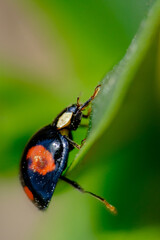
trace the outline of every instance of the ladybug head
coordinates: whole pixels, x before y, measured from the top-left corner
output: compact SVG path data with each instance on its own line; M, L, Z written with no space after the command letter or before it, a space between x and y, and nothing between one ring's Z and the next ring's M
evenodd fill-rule
M80 124L83 114L82 115L82 110L80 110L80 104L78 103L76 104L75 104L68 108L69 111L71 111L73 115L72 116L70 126L70 130L76 130Z
M60 113L56 119L56 122L53 123L55 123L58 130L65 128L69 129L70 130L76 130L80 124L81 120L83 116L82 111L86 109L86 108L95 97L99 91L100 89L100 85L98 85L95 89L94 93L84 104L80 104L79 101L79 96L77 99L77 103L70 106L64 109L63 112Z
M82 116L82 112L80 111L79 110L79 105L75 104L74 104L70 106L65 109L59 117L57 121L56 126L58 130L65 128L68 128L70 130L76 130L78 127L81 121Z

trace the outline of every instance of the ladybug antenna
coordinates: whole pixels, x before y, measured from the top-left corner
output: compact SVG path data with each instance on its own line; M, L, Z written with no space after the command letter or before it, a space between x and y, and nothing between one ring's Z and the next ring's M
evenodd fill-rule
M81 105L82 106L78 105L79 104L79 98L77 98L77 105L78 106L79 106L78 112L80 112L84 110L90 103L97 95L100 90L100 86L102 85L98 84L100 85L97 85L92 96L83 104Z
M85 190L77 183L76 182L69 179L63 176L61 176L60 179L66 182L82 193L86 193L89 194L103 203L110 212L114 214L117 214L117 211L115 207L110 204L103 198L91 192Z
M80 104L79 99L81 98L77 97L77 106L79 109L80 106Z

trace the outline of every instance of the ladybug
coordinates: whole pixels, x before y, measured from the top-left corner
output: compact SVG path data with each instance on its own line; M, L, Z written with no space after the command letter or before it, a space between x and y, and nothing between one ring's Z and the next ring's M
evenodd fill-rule
M106 200L95 194L84 190L80 185L73 181L63 176L63 171L66 169L69 153L73 148L81 148L84 142L80 145L74 142L72 136L72 131L75 131L80 125L82 118L88 118L90 114L90 110L86 116L82 112L91 102L95 98L98 93L100 89L100 84L95 89L93 95L83 104L79 104L79 96L77 99L77 103L65 108L55 119L52 123L46 126L41 129L30 139L25 148L21 159L20 170L20 177L23 188L25 192L28 197L39 209L43 210L47 208L50 202L56 186L59 179L60 179L68 183L78 190L83 193L87 193L93 196L105 204L108 209L115 214L116 210L115 207L109 204Z

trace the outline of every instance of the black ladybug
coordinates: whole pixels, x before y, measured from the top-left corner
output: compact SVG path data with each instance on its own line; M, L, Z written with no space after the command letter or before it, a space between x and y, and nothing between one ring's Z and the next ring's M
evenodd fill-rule
M25 192L31 201L40 209L46 209L51 199L58 181L60 179L68 183L80 191L84 193L88 193L104 203L109 210L114 213L116 212L116 208L111 205L104 199L90 192L86 191L75 182L70 180L62 175L62 174L66 167L68 159L69 152L75 147L79 149L81 148L83 144L79 145L73 141L72 135L72 131L76 130L79 126L83 117L85 118L89 117L89 112L86 116L82 112L90 103L96 96L100 89L100 84L95 89L94 94L83 104L79 104L79 98L77 98L77 103L70 106L64 109L55 119L52 123L44 127L37 132L30 140L26 146L23 153L21 161L20 170L21 182Z

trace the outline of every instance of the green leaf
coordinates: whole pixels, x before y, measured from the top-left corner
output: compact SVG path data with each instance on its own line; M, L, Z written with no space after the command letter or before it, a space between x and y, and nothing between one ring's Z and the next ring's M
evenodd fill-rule
M146 18L142 22L139 31L133 39L131 44L126 53L124 57L117 66L114 67L112 71L108 73L106 77L102 80L101 85L101 90L98 95L94 101L92 109L92 114L90 123L90 127L86 143L77 155L70 169L71 169L79 162L94 143L103 133L107 127L108 127L115 116L122 103L124 98L131 83L134 79L136 73L140 67L142 62L144 59L149 48L152 44L159 31L160 27L160 1L156 1L152 8L149 12Z

